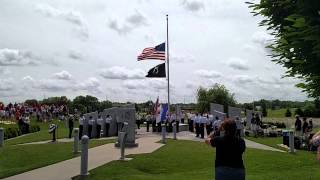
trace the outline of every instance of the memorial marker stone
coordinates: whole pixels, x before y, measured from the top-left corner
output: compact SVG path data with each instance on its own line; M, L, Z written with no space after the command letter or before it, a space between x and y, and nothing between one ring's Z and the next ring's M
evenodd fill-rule
M241 109L236 107L233 107L229 106L228 109L228 114L230 119L235 120L237 116L238 117L240 118L241 116Z
M220 104L212 103L210 103L210 112L213 116L215 120L215 117L217 117L221 120L224 120L226 116L226 114L224 112L224 106Z
M123 125L124 122L128 123L127 130L126 147L135 147L139 145L136 143L135 142L135 134L136 134L135 130L136 126L136 122L135 115L136 115L135 108L133 108L130 105L128 109L127 107L129 106L126 107L122 107L118 108L118 115L117 119L118 127ZM116 142L116 147L118 147L120 146L119 141L117 144Z

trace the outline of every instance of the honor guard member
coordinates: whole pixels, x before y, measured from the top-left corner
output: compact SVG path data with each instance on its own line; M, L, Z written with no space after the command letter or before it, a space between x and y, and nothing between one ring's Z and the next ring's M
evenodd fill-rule
M68 122L69 134L69 138L71 138L72 133L74 126L74 119L73 115L69 115Z
M84 121L85 119L83 115L81 115L79 119L79 139L81 139L83 134L83 127Z
M102 115L99 115L97 121L97 138L100 138L101 134L101 129L103 129L104 121L102 117L100 116Z
M219 127L220 129L221 121L217 115L215 118L215 120L213 124L213 128L215 136L220 136Z
M176 129L177 131L175 132L179 133L179 125L182 118L181 119L181 115L177 115L176 120Z
M92 116L89 117L88 126L88 136L90 140L92 138L91 134L92 134L93 125L94 121Z
M189 129L190 132L194 132L194 128L195 118L196 116L193 114L189 113L188 115Z
M200 129L201 138L204 139L204 130L205 132L204 128L205 130L205 125L206 125L208 120L207 119L205 116L201 115L200 118L200 124L199 129L200 127L199 131Z
M146 131L149 132L149 127L151 123L152 120L152 116L151 115L147 115L146 118Z
M206 117L207 121L206 126L207 136L209 136L212 131L212 122L210 117L209 116L208 114Z
M140 129L141 119L141 117L138 112L136 115L136 124L138 129Z
M106 137L109 137L109 134L110 124L112 120L112 117L109 115L107 115L105 122L106 133Z
M152 132L157 132L156 121L156 116L154 115L151 116L152 126Z
M170 118L168 118L168 122L169 124L168 128L168 132L173 132L173 122L175 122L176 116L175 114L171 114Z
M199 137L200 133L200 124L201 116L198 115L198 113L196 113L195 120L194 121L196 133L196 137Z

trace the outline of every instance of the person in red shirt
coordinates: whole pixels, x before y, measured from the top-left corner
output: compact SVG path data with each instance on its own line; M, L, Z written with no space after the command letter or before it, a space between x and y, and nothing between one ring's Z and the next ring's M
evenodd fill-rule
M21 114L19 109L17 109L15 115L16 120L19 121L20 117L21 119Z

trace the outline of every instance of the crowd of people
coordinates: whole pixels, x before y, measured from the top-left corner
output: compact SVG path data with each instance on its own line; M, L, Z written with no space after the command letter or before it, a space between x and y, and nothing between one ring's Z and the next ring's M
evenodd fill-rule
M2 103L0 103L0 119L3 120L13 122L18 124L20 130L21 130L22 134L29 133L30 119L31 116L34 116L38 122L45 122L50 121L54 118L58 118L62 120L63 120L65 116L66 116L68 111L66 106L64 105L52 105L40 104L30 105L23 103L10 103L6 105Z

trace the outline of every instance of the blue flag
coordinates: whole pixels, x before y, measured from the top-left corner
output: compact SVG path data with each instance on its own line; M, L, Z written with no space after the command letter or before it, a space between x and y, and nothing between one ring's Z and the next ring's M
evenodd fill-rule
M161 105L160 116L160 121L162 122L166 120L166 116L168 111L168 104L163 104Z

